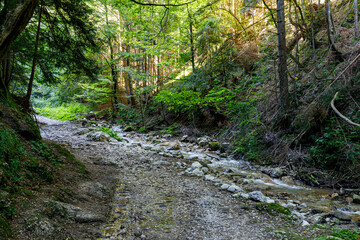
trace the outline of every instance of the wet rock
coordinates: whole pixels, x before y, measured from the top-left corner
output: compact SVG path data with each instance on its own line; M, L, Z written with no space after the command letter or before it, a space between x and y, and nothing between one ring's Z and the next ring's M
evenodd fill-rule
M240 187L236 185L231 185L227 190L230 192L234 193L235 192L240 192L244 190Z
M279 178L283 176L284 174L283 170L280 168L275 168L271 170L270 175L272 178Z
M360 196L356 194L353 194L352 200L353 198L353 203L360 204Z
M257 202L266 202L266 198L263 194L262 192L258 191L252 191L254 192L250 192L249 195L249 199L250 199Z
M86 137L86 138L88 141L92 141L103 142L108 141L110 140L110 136L106 133L102 132L97 131L99 132L90 132Z
M340 220L346 221L350 221L351 220L350 217L347 212L339 209L335 210L333 214L334 216L335 217Z

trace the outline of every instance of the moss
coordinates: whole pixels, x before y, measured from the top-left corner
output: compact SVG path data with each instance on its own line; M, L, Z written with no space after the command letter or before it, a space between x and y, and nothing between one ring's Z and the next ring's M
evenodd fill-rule
M129 125L125 127L124 130L126 132L136 131L135 130L135 128L133 126Z
M219 142L209 142L210 149L214 151L218 150L220 147L220 146Z
M261 211L265 211L274 216L276 216L280 214L289 215L291 215L291 211L287 208L275 203L260 203L256 205L255 208Z

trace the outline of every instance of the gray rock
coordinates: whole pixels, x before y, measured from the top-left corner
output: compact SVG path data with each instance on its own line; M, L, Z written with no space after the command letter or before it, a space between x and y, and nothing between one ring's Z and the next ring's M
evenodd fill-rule
M353 194L353 203L360 204L360 196L356 194Z
M92 131L91 129L87 128L86 129L82 129L82 130L76 132L76 135L83 135L88 133Z
M110 191L104 186L101 183L97 182L86 182L79 185L82 193L85 195L102 199L109 197L110 193Z
M170 163L169 162L160 160L161 161L156 161L151 164L155 166L166 165L170 165Z
M208 173L209 171L210 170L206 167L202 167L201 170L204 174Z
M188 142L189 140L189 139L188 135L184 135L182 136L180 141L184 142Z
M163 147L159 146L153 146L151 149L151 151L157 152L158 153L163 151L165 149Z
M214 176L210 175L205 175L204 178L204 180L208 181L212 181L216 178Z
M49 201L44 203L53 211L56 212L57 216L58 216L74 220L78 222L100 222L104 221L105 217L104 216L85 211L82 209L73 205L55 201Z
M275 178L279 178L283 176L284 174L283 170L280 168L275 168L271 170L270 175L271 177Z
M228 184L222 184L221 187L222 190L229 190L227 189L231 186Z
M346 221L350 221L351 220L349 215L344 211L338 209L334 211L333 215L340 220Z
M92 141L103 142L108 141L110 140L110 136L106 133L97 131L98 132L90 132L86 137L86 138L88 141Z
M263 194L262 192L258 191L252 191L254 192L250 192L249 195L249 199L254 200L252 201L262 202L266 202L266 198Z
M195 170L194 169L202 168L202 164L198 162L193 162L191 166L191 169Z
M299 210L307 208L307 207L306 203L303 203L297 206L297 207Z
M194 169L191 174L191 175L201 177L205 176L204 175L204 173L198 168L196 169Z
M234 192L232 193L236 192L240 192L244 190L240 187L236 185L232 185L227 189L229 192Z
M325 221L326 217L329 214L322 213L321 214L317 214L309 216L307 218L308 221L313 224L319 224L327 222Z

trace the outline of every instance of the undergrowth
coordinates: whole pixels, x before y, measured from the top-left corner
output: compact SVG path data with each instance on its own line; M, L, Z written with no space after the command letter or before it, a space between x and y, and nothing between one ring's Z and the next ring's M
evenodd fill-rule
M70 120L78 120L83 118L90 109L89 107L80 103L72 102L74 103L65 103L60 106L53 106L49 105L35 108L35 110L38 114L55 119L63 121Z

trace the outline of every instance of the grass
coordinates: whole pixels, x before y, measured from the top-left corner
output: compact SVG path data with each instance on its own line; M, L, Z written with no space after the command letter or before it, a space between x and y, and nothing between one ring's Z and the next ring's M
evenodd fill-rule
M63 104L60 106L51 106L49 105L41 107L35 108L36 112L41 115L44 116L63 121L70 120L77 120L82 119L87 112L89 112L90 108L89 107L79 103L65 103L67 104Z
M335 228L331 234L327 236L320 236L313 239L316 240L323 240L330 239L347 240L360 240L360 232L358 231L354 231L347 229L337 229Z

